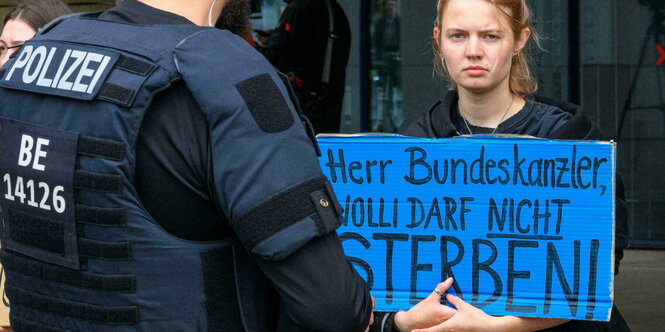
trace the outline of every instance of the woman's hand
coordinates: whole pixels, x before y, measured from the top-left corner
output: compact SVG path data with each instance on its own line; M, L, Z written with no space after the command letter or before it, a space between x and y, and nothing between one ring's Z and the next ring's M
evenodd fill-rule
M448 294L446 298L449 303L455 306L457 310L453 317L438 325L426 329L414 330L420 332L432 332L455 331L501 331L496 320L497 318L486 314L481 310L465 302L460 298L456 296Z
M440 303L441 297L437 292L433 291L430 295L406 312L402 311L398 312L394 317L394 321L399 330L403 332L411 331L414 329L431 327L446 321L455 315L456 310ZM453 278L448 278L447 280L437 285L436 289L438 289L441 293L445 293L452 284Z
M458 309L453 317L442 323L434 327L414 331L420 332L469 331L495 331L499 332L503 331L518 332L535 331L545 329L565 323L567 320L560 319L530 318L510 316L499 316L497 317L488 315L481 310L467 303L458 297L448 294L446 298L450 304L454 305Z

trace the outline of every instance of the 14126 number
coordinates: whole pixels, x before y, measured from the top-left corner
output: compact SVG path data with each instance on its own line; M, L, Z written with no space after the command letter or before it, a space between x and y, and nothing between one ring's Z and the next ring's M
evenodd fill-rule
M9 173L5 173L3 180L6 186L6 190L4 198L11 201L18 201L22 204L48 211L54 210L57 213L62 214L66 208L66 199L63 197L64 191L64 186L56 186L51 190L50 186L44 182L40 182L36 183L34 180L28 179L26 183L22 177L17 176L13 187L12 184L12 179Z

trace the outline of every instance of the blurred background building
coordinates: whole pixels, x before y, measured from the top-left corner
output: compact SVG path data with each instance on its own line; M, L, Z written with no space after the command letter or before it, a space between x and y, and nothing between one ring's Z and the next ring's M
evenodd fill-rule
M630 248L626 253L615 287L615 299L634 331L662 330L665 325L665 312L661 299L665 298L665 181L665 65L657 66L660 54L655 45L665 46L665 0L528 0L535 12L537 28L542 37L543 50L534 49L534 72L540 83L540 94L577 103L601 128L606 139L616 141L618 145L617 165L626 187L626 195L629 206ZM436 0L338 0L348 16L352 30L352 49L347 74L347 84L341 131L347 133L377 131L397 133L443 96L448 87L447 82L433 74L430 39L436 12ZM285 5L281 0L263 0L262 14L253 16L253 25L260 30L267 30L275 26ZM117 1L67 0L75 11L97 11L112 7ZM0 15L4 17L16 0L0 0Z

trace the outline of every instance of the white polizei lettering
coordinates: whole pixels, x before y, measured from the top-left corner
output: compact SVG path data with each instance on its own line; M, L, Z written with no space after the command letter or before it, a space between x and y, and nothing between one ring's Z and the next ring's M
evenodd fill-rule
M34 84L41 87L92 94L113 57L99 53L68 49L63 49L64 54L61 58L56 47L25 45L4 80L10 80L15 70L22 69L22 79L24 84ZM53 74L55 65L59 62L58 67L53 78L46 77ZM89 80L89 84L84 83Z
M53 84L50 86L53 88L57 88L58 84L59 81L63 71L72 51L71 49L67 49L63 58L60 64L55 76L53 80Z
M22 78L23 82L27 84L31 84L38 76L41 70L45 60L47 54L47 50L45 46L38 46L32 54L29 61L24 70ZM33 72L31 74L31 69L34 62L37 57L39 58L38 62Z
M93 91L101 76L111 59L112 58L108 56L104 56L92 80L89 85L88 90L85 92L90 93Z
M63 90L68 90L66 91L72 90L73 82L67 81L70 77L81 64L85 58L87 54L87 52L80 51L76 50L72 50L71 57L75 59L74 63L70 66L63 76L58 84L57 88Z
M18 165L24 167L29 166L32 159L32 149L34 144L34 140L31 136L23 134L21 139L19 157L18 161Z
M88 89L88 85L80 83L84 77L92 77L95 71L88 67L91 62L99 62L104 58L101 54L89 52L86 57L82 65L73 87L72 90L79 92L84 92Z
M44 158L46 157L47 153L47 152L42 150L42 147L47 146L49 145L50 141L51 140L41 138L37 138L37 142L36 144L34 161L33 165L33 169L41 171L45 171L45 167L43 164L39 164L39 159L43 157Z
M50 84L51 86L53 80L51 79L46 78L45 76L49 68L52 61L53 57L57 50L57 48L53 47L52 47L42 69L38 79L36 83L36 85L46 87L50 87Z
M31 45L26 45L22 47L22 49L21 53L16 61L10 70L5 80L10 80L12 76L14 71L19 68L23 68L28 62L31 56L33 50L33 46Z

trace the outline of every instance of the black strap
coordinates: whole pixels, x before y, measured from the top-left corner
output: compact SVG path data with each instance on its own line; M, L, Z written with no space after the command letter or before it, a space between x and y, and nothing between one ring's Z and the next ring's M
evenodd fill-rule
M122 189L122 177L119 175L115 175L98 173L76 170L74 177L75 188L79 189L106 192L120 193Z
M43 280L47 280L82 288L103 291L125 293L132 293L136 292L136 281L134 275L104 275L79 271L48 264L39 263L29 259L24 259L7 251L2 251L2 259L3 267L10 271L18 273Z
M125 154L125 146L123 143L114 141L97 138L86 136L80 136L79 139L77 151L78 154L96 157L118 161L123 161Z
M97 258L113 260L128 260L132 258L131 245L129 242L105 242L82 238L79 238L78 246L80 255L89 258Z
M339 217L341 213L341 207L337 201L331 187L328 191L328 186L324 186L323 190L318 190L310 193L310 199L316 210L317 214L312 217L314 221L318 236L322 236L330 233L336 230L341 225L341 221Z
M317 205L330 204L331 198L324 195L327 178L321 177L306 181L279 193L266 200L234 221L233 226L242 243L250 249L259 243L281 230L311 215L317 227L317 234L325 233L327 228L319 218L329 218L328 212L323 215L318 213ZM317 198L312 198L312 193L318 193ZM321 199L325 199L327 203L322 202ZM309 201L309 204L302 204ZM330 206L329 211L333 212Z
M137 91L130 89L126 88L122 86L111 83L104 83L100 89L100 91L97 96L97 98L103 100L118 104L126 107L130 107L133 101Z
M80 223L99 226L126 226L127 221L124 209L120 208L103 208L81 205L77 205L76 210L77 222Z
M324 60L324 64L321 81L324 85L329 83L332 67L332 58L333 46L334 42L337 37L334 33L334 16L332 6L330 0L325 0L326 5L328 14L329 24L328 38L327 43L325 56Z
M136 306L111 307L89 304L54 298L15 287L9 284L5 284L6 292L13 306L19 305L53 314L81 319L96 323L117 324L137 324L139 320L139 312Z
M11 327L16 331L44 332L69 332L72 330L67 330L55 327L48 326L31 320L28 320L14 313L17 310L11 310L9 315L10 319Z
M144 77L150 75L157 66L151 63L135 58L123 55L121 56L117 63L116 62L115 68L121 69Z

